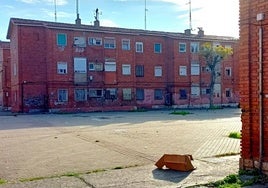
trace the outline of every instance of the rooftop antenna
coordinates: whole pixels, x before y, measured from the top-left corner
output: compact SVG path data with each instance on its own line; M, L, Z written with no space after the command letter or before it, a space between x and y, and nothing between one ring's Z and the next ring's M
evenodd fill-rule
M189 6L189 29L192 30L192 20L191 11L192 13L191 6L191 0L189 0L189 4L188 2Z
M76 8L77 20L76 18L75 22L77 25L81 25L81 19L79 18L78 5L78 0L76 0Z
M54 0L54 6L55 14L54 12L55 18L55 22L57 22L57 5L56 0Z
M146 0L145 1L145 19L144 17L145 21L144 19L145 23L145 31L147 28L147 11L148 11L147 7Z

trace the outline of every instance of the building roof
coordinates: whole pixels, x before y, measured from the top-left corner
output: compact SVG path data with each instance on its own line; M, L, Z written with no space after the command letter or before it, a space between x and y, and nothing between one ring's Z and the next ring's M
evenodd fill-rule
M88 31L104 33L124 34L127 35L140 35L169 37L172 38L189 39L193 40L193 39L197 40L206 41L206 40L213 41L227 41L238 40L234 37L222 36L208 35L200 36L196 34L190 34L174 32L154 31L153 31L138 29L121 28L115 27L105 27L101 26L85 25L81 24L81 25L66 23L53 22L36 20L25 19L17 18L11 18L9 24L8 32L7 35L7 39L10 39L11 33L14 24L15 25L19 26L40 27L59 29L65 30L82 31Z
M10 49L10 42L4 41L0 41L0 48L5 49Z

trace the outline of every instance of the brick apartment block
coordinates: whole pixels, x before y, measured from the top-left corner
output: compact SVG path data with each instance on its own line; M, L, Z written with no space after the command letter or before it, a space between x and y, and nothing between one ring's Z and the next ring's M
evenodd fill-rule
M267 174L268 172L268 115L268 82L266 82L268 79L268 19L268 1L264 0L240 0L240 43L239 47L240 51L239 55L240 73L240 95L241 99L240 102L242 110L242 138L241 145L242 149L241 153L240 166L241 169L249 169L258 168Z
M11 71L10 66L10 46L9 42L6 42L0 41L0 109L6 109L6 110L10 107L11 103L11 99L10 96L11 92L10 91L11 87L10 72Z
M98 24L92 25L70 24L11 18L8 30L7 38L10 39L11 61L11 108L13 112L49 111L53 112L62 111L96 111L119 110L131 110L139 108L145 108L178 107L182 108L197 107L209 107L209 80L210 74L198 52L203 42L210 42L214 45L221 45L233 48L234 54L220 64L218 68L218 75L215 87L215 94L214 103L220 105L237 105L239 100L238 81L238 40L230 37L206 36L201 28L197 34L191 34L190 29L183 33L178 33L119 28L102 27Z

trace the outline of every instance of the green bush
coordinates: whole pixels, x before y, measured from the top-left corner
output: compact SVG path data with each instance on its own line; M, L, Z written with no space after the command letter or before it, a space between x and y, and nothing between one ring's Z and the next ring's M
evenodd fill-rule
M229 138L241 139L241 133L237 132L232 132L229 134Z

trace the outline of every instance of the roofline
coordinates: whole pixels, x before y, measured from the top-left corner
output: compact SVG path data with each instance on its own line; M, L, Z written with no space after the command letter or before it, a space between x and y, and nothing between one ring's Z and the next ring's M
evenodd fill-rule
M12 27L12 25L24 26L35 27L43 27L51 29L60 29L64 30L83 31L94 32L105 33L118 34L131 35L135 35L140 36L138 35L156 36L174 38L179 38L185 40L189 39L199 41L230 41L228 42L234 41L234 42L238 40L237 38L225 36L221 36L209 35L199 36L196 34L189 34L174 32L154 31L138 29L121 28L115 27L104 27L102 26L96 27L92 25L79 25L67 23L52 22L46 21L35 20L16 18L11 18L9 24L7 36L7 39L11 39L10 38Z

